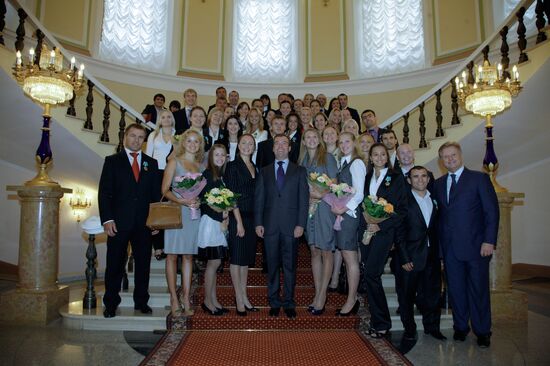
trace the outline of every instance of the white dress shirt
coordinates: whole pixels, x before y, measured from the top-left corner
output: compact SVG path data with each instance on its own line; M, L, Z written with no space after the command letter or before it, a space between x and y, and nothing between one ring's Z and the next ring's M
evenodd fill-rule
M362 203L364 196L364 188L366 173L366 167L364 163L361 159L355 159L350 166L350 173L352 177L352 185L355 190L355 193L347 204L348 211L345 213L350 216L356 218L356 210L358 206ZM340 162L340 166L342 166L346 163L350 164L351 158L350 154L341 158Z
M415 190L411 190L414 197L420 208L425 222L427 227L429 226L430 219L433 211L433 202L431 198L430 192L426 190L425 193L424 197L420 196ZM429 238L428 240L428 247L429 245Z
M236 151L238 144L238 142L229 142L229 161L231 161L235 160Z
M373 196L377 196L377 192L388 171L388 168L384 168L380 170L379 176L380 177L376 178L376 174L374 172L369 183L369 195Z
M133 151L130 150L125 147L126 154L128 158L130 165L131 167L135 158L132 156ZM141 171L141 159L142 161L141 151L137 151L138 155L136 157L138 162L138 166Z

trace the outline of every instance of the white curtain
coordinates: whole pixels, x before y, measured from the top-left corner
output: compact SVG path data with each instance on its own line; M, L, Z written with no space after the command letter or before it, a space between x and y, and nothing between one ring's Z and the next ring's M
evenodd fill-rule
M169 19L168 18L169 0L105 0L102 33L99 48L99 57L103 60L123 65L128 65L138 68L156 71L163 70L167 65L167 46L169 38L167 32Z
M373 77L415 70L423 68L425 64L424 38L422 0L355 0L356 43L356 49L358 72L361 77Z
M295 82L297 78L297 2L293 0L235 0L233 22L234 26L233 37L233 79L237 81L260 83L267 82Z

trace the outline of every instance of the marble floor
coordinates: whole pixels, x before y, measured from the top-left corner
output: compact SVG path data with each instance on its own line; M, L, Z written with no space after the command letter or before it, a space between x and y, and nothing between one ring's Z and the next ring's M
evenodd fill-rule
M65 365L69 366L90 365L137 365L152 346L161 335L152 333L104 331L83 331L64 329L58 320L46 327L0 326L0 365ZM548 329L550 329L550 280L537 281L515 282L514 287L526 291L533 302L530 306L528 324L504 322L494 324L492 342L490 349L477 348L475 336L470 335L464 344L452 341L452 329L442 332L450 339L445 342L438 341L421 333L417 342L405 356L415 365L550 365L550 350L548 339ZM80 286L75 286L70 296L80 296ZM396 331L393 338L398 339L400 334Z

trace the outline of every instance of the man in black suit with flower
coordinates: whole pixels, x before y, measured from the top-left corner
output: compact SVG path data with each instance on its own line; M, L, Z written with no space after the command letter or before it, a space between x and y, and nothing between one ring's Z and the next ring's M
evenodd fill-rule
M126 260L128 242L130 242L135 263L135 284L133 296L135 310L150 314L152 310L147 304L149 297L148 289L151 253L152 249L151 232L145 225L149 210L149 204L160 200L160 185L157 164L156 160L142 153L141 149L145 139L146 133L145 128L138 124L132 124L126 128L124 136L124 150L116 154L106 157L99 184L98 201L101 221L108 236L105 277L105 294L102 299L105 306L104 315L107 319L116 316L116 310L121 301L119 294Z
M273 150L276 160L262 169L257 179L255 193L255 217L256 233L259 237L264 238L268 273L268 297L270 308L269 316L278 316L282 306L288 318L296 318L294 295L296 279L296 267L298 240L303 234L307 219L309 203L309 190L306 171L304 167L296 165L289 160L291 145L288 136L280 134L273 138ZM279 294L280 286L280 270L282 266L284 277L284 295L282 299Z
M440 340L447 339L440 331L440 313L439 302L441 286L441 269L437 228L438 207L427 188L430 180L429 170L421 166L414 166L408 172L408 181L410 188L407 197L408 205L407 214L396 238L396 246L399 264L396 274L402 287L398 295L401 320L405 328L404 339L416 339L417 335L414 317L414 307L415 301L422 315L424 332Z

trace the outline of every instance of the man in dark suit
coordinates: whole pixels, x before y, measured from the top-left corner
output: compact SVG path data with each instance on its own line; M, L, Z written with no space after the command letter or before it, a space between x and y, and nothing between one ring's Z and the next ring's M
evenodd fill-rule
M361 125L359 115L357 110L348 106L348 97L346 94L342 93L338 95L338 99L340 104L340 109L342 110L346 109L350 112L351 118L355 120L359 125L359 131L361 134Z
M371 109L365 109L361 114L361 120L359 124L360 130L362 130L362 126L366 127L365 128L365 132L368 132L373 138L377 142L381 142L381 130L378 124L377 118L375 112Z
M165 110L164 106L165 102L165 96L159 93L155 94L153 99L154 103L152 105L148 104L142 112L142 116L144 117L145 121L151 128L155 128L157 122L157 118L163 110Z
M412 168L415 164L415 155L414 150L411 145L407 143L403 143L398 146L397 151L397 158L399 162L399 166L397 170L401 170L407 182L407 178L409 177L409 173ZM428 170L428 177L429 179L427 188L430 193L434 192L433 191L433 185L435 181L435 178L432 172Z
M128 241L132 246L132 251L135 262L135 286L133 296L135 309L139 310L143 313L152 313L151 309L147 304L149 297L148 289L151 253L152 249L151 232L145 225L149 209L149 204L160 200L160 186L157 161L141 152L142 147L146 134L145 128L137 124L132 124L126 128L124 138L124 150L119 153L106 157L99 184L98 199L101 221L108 236L105 278L105 294L102 300L105 306L104 317L109 318L116 316L116 310L121 300L119 295L127 252Z
M175 125L175 131L176 135L182 134L186 130L191 126L190 115L191 111L197 104L197 92L193 89L188 89L183 92L184 100L184 107L177 111L173 113L174 117Z
M463 164L461 148L457 142L447 142L439 148L439 158L449 173L436 180L434 187L434 195L440 208L439 235L441 251L444 259L449 291L449 299L453 310L454 340L464 341L470 329L470 323L477 338L477 342L480 347L490 346L491 326L490 293L489 288L489 263L496 245L499 221L499 209L497 197L488 175L465 168Z
M396 238L396 243L399 265L397 272L402 288L398 294L399 298L401 320L405 330L404 339L416 339L417 335L414 317L414 305L416 300L417 305L422 314L424 332L440 340L447 339L440 331L440 312L439 303L441 284L441 268L439 256L439 246L437 232L437 207L427 188L430 179L427 168L415 166L409 170L408 182L411 186L407 197L408 205L407 215Z
M266 254L268 275L268 297L270 308L269 316L277 316L282 306L288 318L296 318L294 294L296 279L296 267L298 240L303 234L308 214L309 189L305 169L289 161L289 153L291 149L290 141L287 135L279 134L274 137L273 149L276 161L261 169L255 189L255 217L256 233L259 237L264 238ZM284 295L282 300L279 293L280 287L280 269L281 265L284 273Z
M224 86L219 86L216 90L215 92L216 100L215 104L210 105L208 109L208 115L212 109L215 108L221 108L223 111L227 105L227 92ZM225 101L225 103L222 102Z
M399 171L400 169L400 163L398 159L396 150L399 145L397 137L394 131L389 129L384 129L380 131L380 136L381 141L387 149L389 154L389 160L393 169Z
M260 169L270 164L272 164L275 159L273 139L269 139L264 141L263 141L258 144L258 150L256 158L256 166ZM272 130L273 136L285 133L287 126L285 117L278 115L273 118L272 123ZM289 158L291 162L296 163L298 159L300 144L299 142L291 142L291 149L289 154Z

